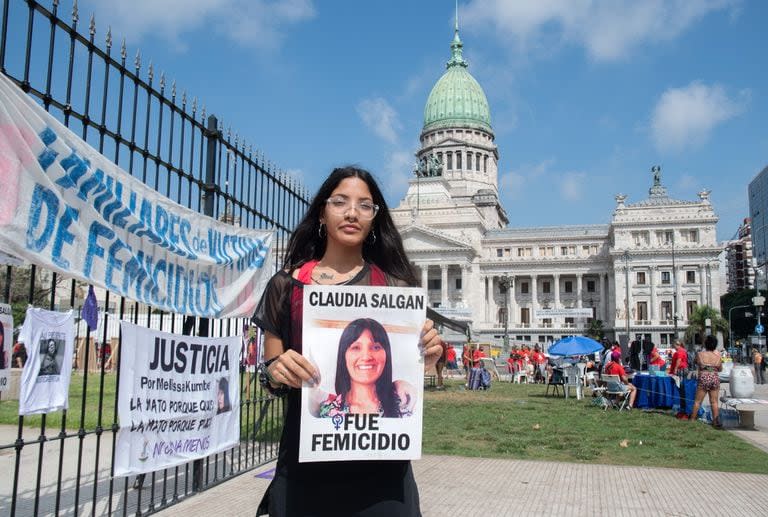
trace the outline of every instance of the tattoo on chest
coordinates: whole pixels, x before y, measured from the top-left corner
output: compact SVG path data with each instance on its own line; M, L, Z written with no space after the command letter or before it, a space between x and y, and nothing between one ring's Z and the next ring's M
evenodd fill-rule
M329 273L323 272L319 274L319 279L322 280L332 280L334 279L334 275Z

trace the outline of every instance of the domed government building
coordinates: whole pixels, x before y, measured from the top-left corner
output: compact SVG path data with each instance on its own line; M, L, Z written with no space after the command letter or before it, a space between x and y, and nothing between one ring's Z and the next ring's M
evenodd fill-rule
M589 326L601 326L606 336L625 342L626 336L646 338L665 346L686 329L688 317L699 303L719 308L720 281L718 256L723 248L717 244L715 226L718 219L711 204L708 191L699 192L695 201L672 200L661 182L661 170L655 166L647 198L630 204L625 195L619 195L609 224L519 228L510 225L510 216L499 201L498 165L499 159L488 101L480 84L469 72L457 24L445 73L436 82L426 102L417 169L404 198L392 212L410 257L428 291L430 306L447 318L470 324L473 340L501 346L505 343L548 343L568 335L584 333Z

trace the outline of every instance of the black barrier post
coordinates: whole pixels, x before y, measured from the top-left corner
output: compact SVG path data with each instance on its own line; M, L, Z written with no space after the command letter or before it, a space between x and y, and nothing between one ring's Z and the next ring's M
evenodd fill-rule
M206 159L205 182L203 189L203 214L214 218L215 199L215 195L218 188L216 181L216 156L217 144L220 134L218 130L218 123L217 118L213 115L209 115L207 122L207 127L205 133L206 141ZM204 489L204 459L198 459L193 462L192 473L193 480L192 484L193 491L198 492ZM207 338L210 334L210 318L200 318L198 332L198 336Z

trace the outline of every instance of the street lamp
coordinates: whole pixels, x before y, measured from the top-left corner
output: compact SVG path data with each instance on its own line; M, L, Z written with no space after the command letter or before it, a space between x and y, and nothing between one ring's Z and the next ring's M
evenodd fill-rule
M625 250L623 257L625 261L625 286L626 290L625 295L625 306L626 328L627 343L631 342L630 341L630 325L629 302L629 263L630 255L628 250Z
M705 318L705 334L708 336L712 335L711 334L711 326L712 322L711 318Z
M512 276L507 274L500 278L499 283L500 290L504 293L504 301L505 307L504 316L504 336L503 340L504 346L504 352L508 354L509 348L508 323L509 321L509 300L510 292L513 288L514 280Z
M728 314L729 336L729 347L733 348L733 333L731 321L731 316L733 309L748 308L752 306L750 305L738 305L740 306L736 306L729 308Z
M671 247L672 261L672 274L673 296L673 331L675 340L679 339L678 330L678 314L677 277L675 259L675 239L674 228L672 231Z

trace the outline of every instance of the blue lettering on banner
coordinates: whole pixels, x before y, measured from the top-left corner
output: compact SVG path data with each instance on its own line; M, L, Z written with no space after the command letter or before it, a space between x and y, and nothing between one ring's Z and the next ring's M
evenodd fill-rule
M33 193L29 214L29 219L27 227L27 234L26 245L31 251L38 252L42 251L46 246L53 232L56 217L58 213L59 201L54 193L40 184L36 184ZM35 233L41 221L43 207L45 205L46 215L43 221L44 227L38 238L35 238Z
M173 206L134 190L117 175L94 166L89 159L67 148L65 139L57 142L59 136L50 128L46 128L38 134L45 147L37 154L38 163L51 178L52 189L36 182L31 196L27 220L25 246L31 252L49 254L49 261L65 273L72 272L113 291L169 311L196 314L203 316L216 316L223 310L218 291L219 285L226 282L216 274L230 269L242 273L262 267L269 251L266 240L221 231L208 225L196 229L187 214L175 212ZM143 248L138 238L162 248L171 254L155 255ZM189 265L187 261L195 261L202 257L210 262ZM97 271L104 274L103 278L95 278ZM71 191L70 197L61 196L67 190ZM80 242L81 235L85 235L88 242ZM74 260L75 254L80 254L80 260Z
M61 256L62 250L63 243L71 244L74 240L74 234L68 231L69 226L74 222L78 220L79 212L74 207L66 206L63 214L59 223L52 251L52 261L59 267L66 270L70 268L69 261Z

